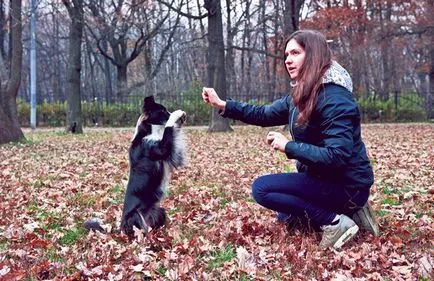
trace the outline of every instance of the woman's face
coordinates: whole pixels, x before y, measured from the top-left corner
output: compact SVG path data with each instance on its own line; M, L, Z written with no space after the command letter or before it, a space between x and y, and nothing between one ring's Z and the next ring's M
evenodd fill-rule
M285 63L286 69L292 80L296 80L297 77L302 66L304 62L305 56L305 52L303 48L297 43L295 39L291 39L287 44L285 50Z

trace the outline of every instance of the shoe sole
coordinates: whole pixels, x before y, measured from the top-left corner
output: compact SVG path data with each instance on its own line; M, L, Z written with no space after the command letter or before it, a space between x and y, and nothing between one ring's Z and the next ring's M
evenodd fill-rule
M353 226L346 230L334 244L333 247L334 249L338 249L341 247L358 232L359 228L357 225L353 225Z
M356 212L354 216L353 215L353 220L362 227L369 232L370 232L375 236L379 236L379 228L375 218L375 215L371 206L367 203L369 205L363 207L363 208Z

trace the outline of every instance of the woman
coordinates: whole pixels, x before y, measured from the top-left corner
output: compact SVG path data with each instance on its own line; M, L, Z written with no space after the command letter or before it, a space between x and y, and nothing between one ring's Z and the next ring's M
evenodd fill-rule
M274 149L285 153L288 159L296 159L298 173L285 173L259 176L252 185L253 196L260 205L278 212L278 219L290 223L296 218L301 219L321 228L323 232L320 248L332 247L337 249L356 234L359 229L358 225L349 217L356 213L362 215L361 226L366 227L374 233L378 232L368 208L367 202L373 180L373 172L361 137L360 114L352 93L352 81L347 71L331 58L331 52L323 35L314 30L300 30L290 36L285 46L285 66L291 80L292 91L290 95L264 106L256 106L239 103L231 100L223 101L212 88L204 88L202 93L203 101L220 110L222 116L261 126L278 126L288 124L292 140L288 140L282 133L270 131L265 139Z

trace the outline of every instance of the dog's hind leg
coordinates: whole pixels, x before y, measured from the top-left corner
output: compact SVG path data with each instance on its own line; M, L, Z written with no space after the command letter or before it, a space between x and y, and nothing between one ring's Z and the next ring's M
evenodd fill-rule
M135 211L129 214L131 215L127 217L129 218L123 218L121 224L121 230L128 236L133 236L134 234L134 226L139 229L143 230L145 234L149 231L149 226L146 221L146 216L142 214L139 210L135 210Z
M138 222L140 226L139 228L143 230L144 230L145 233L147 233L149 228L147 223L146 222L145 218L140 211L137 211L137 213L140 219Z
M161 207L157 204L155 204L149 211L146 215L145 219L147 224L148 225L153 228L157 228L161 227L165 225L167 221L167 217L165 209Z

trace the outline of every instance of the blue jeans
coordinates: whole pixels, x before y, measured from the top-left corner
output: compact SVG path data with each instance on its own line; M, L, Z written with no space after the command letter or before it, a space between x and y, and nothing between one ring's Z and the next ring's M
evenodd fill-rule
M316 227L323 225L329 225L337 214L345 214L350 216L365 204L369 196L369 188L347 188L341 183L329 181L317 178L306 173L286 173L265 175L257 178L252 185L252 194L257 203L269 209L279 212L298 217L306 222Z

